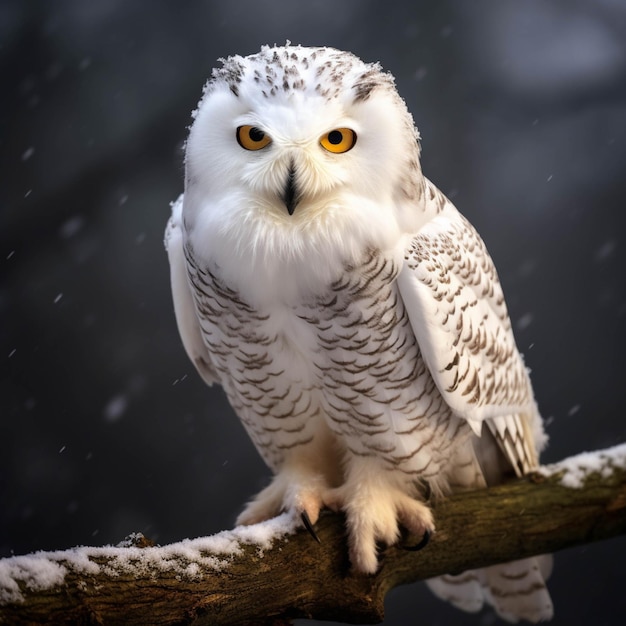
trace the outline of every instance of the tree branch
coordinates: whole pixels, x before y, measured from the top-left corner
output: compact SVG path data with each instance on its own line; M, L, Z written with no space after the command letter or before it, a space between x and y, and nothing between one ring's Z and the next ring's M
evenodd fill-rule
M284 516L259 525L161 547L140 547L142 543L122 547L78 548L0 560L0 623L21 625L43 623L68 624L219 624L260 623L295 617L310 617L350 622L380 622L383 618L385 593L397 585L449 573L553 551L626 533L626 444L607 450L578 456L506 485L455 495L434 505L437 530L426 550L415 553L396 547L387 549L381 557L381 569L374 577L350 574L344 535L344 518L327 512L316 525L321 545Z

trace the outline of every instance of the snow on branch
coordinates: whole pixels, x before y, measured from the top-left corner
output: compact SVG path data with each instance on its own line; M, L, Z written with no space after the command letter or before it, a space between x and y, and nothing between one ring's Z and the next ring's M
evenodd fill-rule
M433 505L438 530L425 550L415 553L396 547L387 549L381 557L381 568L374 577L350 573L342 517L328 512L317 523L320 545L286 515L255 526L241 527L212 536L158 547L137 536L115 547L83 547L54 552L42 552L0 560L0 623L13 624L218 624L263 623L300 616L355 622L374 622L383 620L385 593L394 586L443 574L553 551L626 533L626 444L606 450L582 454L546 467L524 479L482 490L458 494Z
M617 469L626 469L626 443L609 449L592 452L584 452L557 463L541 467L539 473L545 476L560 476L560 482L563 486L576 489L583 488L588 477L596 473L603 477L608 478Z
M264 523L253 526L241 526L231 531L224 531L212 536L183 541L157 548L140 533L132 535L116 546L94 547L79 547L67 550L35 553L30 555L0 559L0 606L23 603L32 592L41 592L64 586L68 575L76 575L83 578L80 587L85 591L89 590L89 580L97 580L101 577L117 578L121 576L139 579L145 576L156 580L162 572L186 580L201 579L208 574L215 574L227 568L234 558L243 556L246 545L254 547L259 558L278 540L295 532L297 524L285 514Z

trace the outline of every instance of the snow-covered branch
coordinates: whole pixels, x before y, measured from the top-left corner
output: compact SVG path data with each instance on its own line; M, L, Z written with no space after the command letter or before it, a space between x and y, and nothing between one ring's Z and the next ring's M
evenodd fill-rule
M578 455L518 481L489 489L459 494L434 505L438 529L427 548L418 553L395 548L385 550L380 571L374 576L354 575L349 571L342 516L325 513L316 526L322 543L318 544L304 531L299 531L286 515L256 526L241 527L212 536L159 547L146 546L138 538L116 547L84 547L55 552L43 552L0 560L0 624L209 624L270 623L274 619L300 616L353 622L382 620L385 593L394 586L438 575L552 551L626 533L626 444L607 450Z

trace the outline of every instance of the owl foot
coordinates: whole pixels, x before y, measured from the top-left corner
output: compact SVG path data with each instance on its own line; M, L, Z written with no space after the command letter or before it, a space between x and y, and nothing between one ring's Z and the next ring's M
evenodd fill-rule
M300 518L307 529L319 543L319 538L315 532L313 526L318 520L320 511L323 506L323 495L328 489L322 476L315 475L294 477L293 473L286 471L275 476L270 485L261 491L244 509L237 519L237 524L248 525L258 523L274 517L283 511L289 512L296 518Z
M408 549L419 550L427 544L434 527L432 512L425 504L414 498L398 487L379 483L357 483L353 485L348 483L328 493L324 502L335 511L342 510L346 514L348 534L349 556L354 571L369 574L375 573L378 567L377 541L388 546L394 545L399 542L401 526L405 528L412 534L424 537L415 547Z

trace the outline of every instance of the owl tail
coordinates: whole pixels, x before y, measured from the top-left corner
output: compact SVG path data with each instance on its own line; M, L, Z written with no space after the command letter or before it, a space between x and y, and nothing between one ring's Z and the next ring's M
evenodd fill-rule
M470 570L458 575L446 575L425 581L434 594L462 610L469 612L478 612L487 601L501 618L514 624L521 620L526 620L533 623L550 620L553 615L553 608L551 599L545 583L552 569L552 555L543 555L474 570Z

